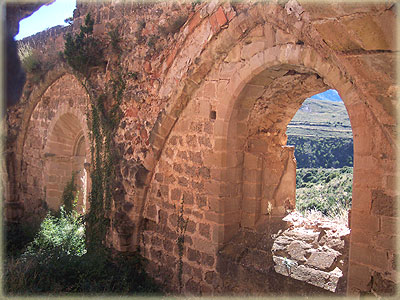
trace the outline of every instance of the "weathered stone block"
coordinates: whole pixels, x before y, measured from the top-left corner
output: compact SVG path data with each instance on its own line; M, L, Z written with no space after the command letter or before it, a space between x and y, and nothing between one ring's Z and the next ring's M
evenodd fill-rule
M351 228L356 228L361 230L365 232L378 232L379 230L379 218L378 216L370 215L365 213L361 213L355 210L352 210L351 221Z
M292 35L280 29L277 29L276 32L276 37L275 35L276 40L276 44L281 44L294 43L296 42L296 38Z
M311 248L311 245L308 244L302 241L292 241L287 248L289 254L291 258L297 261L308 261L305 257L305 256L307 253L307 249ZM274 243L275 248L274 248L276 252L277 249L275 245L279 245L278 243ZM311 258L310 256L309 260Z
M200 252L191 248L188 248L187 252L187 256L189 261L197 261L195 262L200 263L200 259L201 257Z
M265 49L265 43L262 41L258 41L247 45L244 45L241 51L241 58L246 60L249 59L255 55L256 53L261 52Z
M325 270L330 268L333 264L336 259L336 257L340 255L341 254L335 251L324 252L318 251L316 251L311 253L310 257L307 259L306 264L312 266L317 267L320 269Z
M200 235L201 235L206 238L210 239L210 224L206 224L200 223L199 226L199 231Z
M397 222L398 218L396 217L392 217L382 216L380 220L381 220L381 232L388 235L398 235L397 228Z
M395 295L396 291L396 283L390 280L384 278L381 273L375 272L374 272L372 276L372 289L377 295L382 296L391 296Z
M197 250L201 252L205 253L209 255L215 255L217 247L215 243L211 243L208 239L202 238L203 237L192 236L192 240L193 242L192 247Z
M371 209L371 201L372 199L371 194L371 190L365 188L353 187L353 198L356 199L362 199L362 201L354 201L354 203L352 203L352 209L356 211L362 212L369 213Z
M241 217L241 226L242 226L246 228L254 228L255 224L256 224L257 218L258 215L255 213L250 213L243 211Z
M359 264L355 262L350 261L349 268L349 280L348 284L351 290L350 293L355 293L354 289L358 289L360 291L369 291L370 289L371 276L371 272L369 268L367 266Z
M350 255L354 262L359 263L365 263L363 264L374 266L384 270L388 267L388 262L387 258L386 253L373 248L371 245L365 245L352 243L350 247L351 251Z
M204 265L211 267L214 266L215 261L214 257L209 255L205 253L201 253L201 264Z
M343 24L348 32L356 34L359 43L363 49L368 50L385 50L390 49L390 44L386 41L385 36L387 36L377 24L373 21L373 17L369 16L360 16L353 18L349 18L343 21ZM394 18L392 15L392 19Z
M372 190L372 199L371 212L375 215L379 215L392 217L396 216L396 201L395 197L387 195L383 190Z
M377 248L394 251L396 250L396 236L383 234L377 234L373 239L375 244Z

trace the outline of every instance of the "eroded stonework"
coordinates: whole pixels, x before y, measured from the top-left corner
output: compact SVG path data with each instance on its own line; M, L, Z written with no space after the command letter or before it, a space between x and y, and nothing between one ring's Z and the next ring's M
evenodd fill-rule
M275 271L280 274L300 280L333 292L344 290L343 282L346 277L343 272L347 273L349 235L350 231L345 224L338 223L327 220L311 220L303 217L298 213L292 213L283 218L283 221L289 222L289 228L273 235L274 243L271 249L273 257ZM339 286L339 280L341 280L341 284Z
M272 255L273 239L267 236L264 246L256 243L239 259L250 235L262 237L266 229L270 235L287 228L282 219L295 204L295 162L292 147L286 145L286 126L307 97L330 88L336 89L347 107L354 135L354 178L349 261L347 280L347 293L391 294L396 283L395 248L397 214L392 210L397 194L395 186L396 119L395 48L394 36L396 6L391 2L376 4L314 4L291 0L254 3L221 2L187 3L131 3L77 4L72 27L54 29L25 40L46 57L57 59L56 51L62 51L64 32L78 30L88 12L95 18L94 33L108 46L111 42L108 32L117 28L121 39L121 65L111 51L105 52L106 67L94 70L91 76L100 91L111 77L112 69L121 67L131 75L121 103L123 115L115 140L120 155L112 215L113 224L108 237L110 246L120 251L135 251L139 245L142 253L149 261L148 271L171 291L179 291L177 261L183 261L183 292L207 295L231 292L265 294L278 292L306 294L332 293L308 284L275 272ZM27 80L20 103L8 110L8 139L7 143L8 193L6 200L7 219L17 221L26 219L41 210L50 190L46 161L62 153L45 150L56 128L66 128L70 120L78 120L79 125L68 129L71 162L75 153L85 153L71 142L81 140L79 128L86 132L86 104L89 98L68 66L57 60L39 81ZM331 277L332 255L303 252L300 239L287 250L298 259L320 267ZM179 258L177 217L183 204L183 218L188 219L183 256ZM264 250L269 256L268 270L257 263ZM253 281L247 288L234 280L238 273L245 282ZM234 270L223 268L231 262Z

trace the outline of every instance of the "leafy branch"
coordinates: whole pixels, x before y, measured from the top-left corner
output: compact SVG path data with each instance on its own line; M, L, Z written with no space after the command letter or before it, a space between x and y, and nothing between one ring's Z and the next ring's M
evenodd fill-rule
M93 30L94 21L91 17L89 12L85 18L85 25L81 25L79 34L72 35L71 33L67 33L65 37L65 41L64 56L66 58L67 62L73 69L87 77L89 73L91 67L100 65L103 63L102 56L103 49L102 49L101 44L97 39L92 36Z

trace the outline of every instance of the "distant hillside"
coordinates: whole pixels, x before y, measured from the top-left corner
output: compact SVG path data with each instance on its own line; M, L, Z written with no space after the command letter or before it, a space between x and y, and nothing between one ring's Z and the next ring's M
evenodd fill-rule
M343 102L337 102L325 100L307 99L292 120L287 129L288 141L287 145L295 145L295 154L298 168L337 168L353 165L353 144L351 127L347 112Z
M352 138L352 130L347 112L343 102L335 102L326 100L306 99L302 106L296 114L288 126L287 131L287 135L306 136Z

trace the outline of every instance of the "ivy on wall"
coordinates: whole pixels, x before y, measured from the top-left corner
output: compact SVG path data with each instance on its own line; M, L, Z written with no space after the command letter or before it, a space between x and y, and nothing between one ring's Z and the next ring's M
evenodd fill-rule
M110 226L113 181L116 163L118 160L117 153L113 151L114 147L113 137L122 117L120 106L126 85L122 68L119 63L120 53L118 45L119 41L116 30L109 34L111 38L111 45L114 52L118 54L118 67L113 72L103 91L96 87L91 80L91 74L97 66L104 64L102 43L93 34L93 26L94 22L89 13L85 19L85 25L81 25L79 34L67 34L65 38L64 58L74 71L77 77L88 93L90 100L89 108L87 114L87 121L89 129L91 156L91 190L89 194L90 209L86 217L86 239L88 251L97 251L104 246L107 231Z

